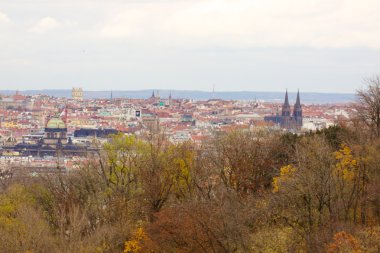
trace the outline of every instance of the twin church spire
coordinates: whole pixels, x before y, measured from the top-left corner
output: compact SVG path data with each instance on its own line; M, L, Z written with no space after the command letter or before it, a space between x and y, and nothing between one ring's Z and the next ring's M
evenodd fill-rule
M291 115L291 108L289 102L288 93L287 89L286 91L284 103L282 107L282 115L281 126L288 129L297 129L301 128L303 123L302 106L301 104L299 91L298 89L297 95L296 102L294 105L293 112Z

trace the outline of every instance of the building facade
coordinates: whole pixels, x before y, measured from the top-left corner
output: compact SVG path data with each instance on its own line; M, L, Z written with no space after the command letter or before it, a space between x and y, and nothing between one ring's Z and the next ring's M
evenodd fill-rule
M281 115L277 112L278 113L274 116L268 116L264 118L265 121L269 121L278 124L281 128L289 130L300 130L302 127L303 123L303 119L302 106L301 104L299 90L297 93L296 104L295 102L293 109L293 113L289 102L288 93L286 89L285 99L281 110Z
M81 88L74 88L76 87L72 88L72 98L75 100L82 100L83 98L83 89Z

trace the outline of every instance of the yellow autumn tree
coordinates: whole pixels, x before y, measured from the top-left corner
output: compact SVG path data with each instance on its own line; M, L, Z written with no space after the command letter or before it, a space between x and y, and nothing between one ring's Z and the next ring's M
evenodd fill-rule
M125 242L124 253L137 253L142 252L143 249L142 244L143 241L146 240L147 237L143 229L143 228L140 227L136 229L136 230L133 234L132 238L129 240Z
M348 181L353 181L356 175L357 175L358 163L356 159L354 157L350 148L350 147L345 144L342 144L340 149L334 153L336 161L337 161L335 171L336 176L341 177L343 180Z
M192 180L191 175L194 164L195 151L192 148L190 143L181 143L183 144L171 145L166 153L166 158L168 161L168 167L169 173L173 183L173 188L172 190L176 197L183 198L187 196L191 193L192 189L191 180Z
M296 168L291 165L287 165L280 168L280 175L276 177L274 177L272 183L273 187L273 191L274 193L279 191L280 189L280 184L290 179L294 174L297 170Z
M42 214L36 205L36 201L32 194L25 186L14 184L4 192L0 192L0 231L1 243L0 252L46 252L51 248L55 246L50 229Z
M358 159L356 159L353 153L351 148L346 144L342 144L338 151L334 152L334 156L336 163L333 169L333 176L335 183L335 188L337 196L337 200L336 207L341 210L338 212L345 221L351 220L355 221L358 217L359 212L358 205L354 204L360 199L361 183L359 172L359 164Z

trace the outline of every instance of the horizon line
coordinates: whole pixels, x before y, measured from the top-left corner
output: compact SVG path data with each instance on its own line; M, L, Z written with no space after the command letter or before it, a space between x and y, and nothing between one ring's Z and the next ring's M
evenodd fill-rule
M83 90L83 92L113 92L117 91L126 92L146 92L156 91L179 92L192 92L215 93L239 93L243 92L262 93L285 93L286 89L283 91L270 91L248 90L230 90L232 91L224 90L217 91L197 90L175 89L148 89L150 88L144 89L124 89L126 90L120 89L98 90L91 90L82 88ZM4 91L7 92L15 91L13 92L41 91L70 91L74 88L81 88L77 86L78 87L66 88L57 88L51 89L47 88L39 89L0 89L0 93ZM304 93L327 94L340 94L355 95L355 92L348 92L326 91L304 91L300 90L300 94ZM293 91L291 90L287 93L297 93L298 90Z

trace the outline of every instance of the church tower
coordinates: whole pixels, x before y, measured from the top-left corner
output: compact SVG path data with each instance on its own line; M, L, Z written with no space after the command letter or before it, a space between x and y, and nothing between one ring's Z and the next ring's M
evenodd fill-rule
M282 107L282 115L281 113L282 118L282 122L281 126L285 128L289 128L290 126L291 115L291 111L288 97L288 93L286 89L285 99L284 103Z
M171 106L172 102L172 97L171 90L168 98L168 105Z
M300 99L299 90L298 90L296 102L294 106L293 115L293 119L294 117L295 124L297 128L301 128L303 124L302 105L301 107Z

